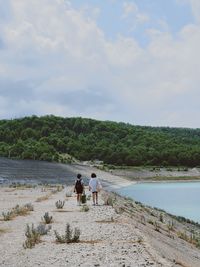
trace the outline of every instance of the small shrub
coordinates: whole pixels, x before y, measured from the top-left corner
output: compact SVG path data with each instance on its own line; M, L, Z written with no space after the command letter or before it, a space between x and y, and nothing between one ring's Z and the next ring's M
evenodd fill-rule
M13 219L15 215L14 215L13 211L9 211L7 212L2 212L3 219L4 221L8 221Z
M54 231L56 239L57 242L60 243L70 243L79 242L80 234L80 230L77 228L74 229L74 233L73 230L71 228L69 223L67 223L65 233L64 235L60 235L57 231Z
M154 227L155 231L160 232L160 227L159 223L155 221L154 223Z
M39 224L36 229L37 233L39 233L39 235L47 235L49 231L50 231L52 227L49 225L47 228L47 226L43 224Z
M40 242L40 235L34 227L34 224L32 224L31 228L27 223L27 225L25 233L26 239L24 243L23 242L23 246L25 249L30 248L30 249L34 247L35 245L36 244Z
M23 206L29 211L34 211L34 206L30 203L28 203Z
M21 206L17 205L12 209L12 212L17 216L24 216L30 213L30 212L26 206L19 207Z
M163 223L164 221L163 214L161 212L159 216L159 221Z
M55 203L57 209L62 209L64 207L65 201L62 201L60 200Z
M152 211L151 209L150 214L151 216L156 217L156 215L153 209Z
M59 185L55 187L57 188L55 189L54 189L50 192L53 194L55 194L62 191L64 188L64 186L63 185Z
M183 232L179 231L177 234L179 238L184 239L182 240L189 241L190 240L189 236L185 233L187 232Z
M81 208L81 211L84 212L88 212L89 211L89 207L87 205L83 205Z
M23 206L19 206L18 203L14 208L13 207L11 211L6 212L2 212L3 220L6 221L10 220L17 216L24 216L28 214L29 214L29 212L34 210L33 204L29 203Z
M138 205L143 206L143 204L141 202L137 201L135 201L135 204Z
M174 230L174 224L173 220L171 221L169 221L167 226L168 228L168 230L169 232Z
M146 220L144 215L141 215L141 223L145 225L146 225Z
M148 221L149 224L154 225L154 223L150 218Z
M45 224L49 224L52 223L53 217L48 215L50 214L47 212L45 212L44 216L42 217L42 221L43 220Z

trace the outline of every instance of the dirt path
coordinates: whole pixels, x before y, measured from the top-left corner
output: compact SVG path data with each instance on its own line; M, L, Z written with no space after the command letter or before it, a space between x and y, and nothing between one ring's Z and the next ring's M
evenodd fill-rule
M26 216L19 216L10 221L0 221L0 229L6 232L0 234L0 249L1 253L0 262L1 267L34 267L39 266L43 267L52 266L57 267L66 266L83 266L87 267L94 266L111 266L115 267L120 266L167 266L172 266L172 264L158 255L145 239L143 235L136 227L132 225L130 218L124 215L118 215L111 206L104 206L102 198L99 206L92 206L90 201L88 202L89 212L81 212L79 206L77 206L75 196L66 198L65 193L66 189L58 193L49 195L50 191L43 192L42 188L38 187L34 189L15 190L3 187L0 187L0 214L4 211L8 211L17 204L22 205L31 202L34 206L34 211ZM42 242L38 244L32 249L24 249L22 245L25 239L25 232L26 224L34 223L35 226L41 222L41 218L47 210L53 217L52 229L49 234L42 237ZM77 227L81 230L80 242L69 244L56 244L55 241L54 229L60 233L64 234L66 222L71 224L72 228ZM60 199L66 201L63 211L59 213L55 206L55 202ZM38 197L50 195L48 199L40 202L35 202Z

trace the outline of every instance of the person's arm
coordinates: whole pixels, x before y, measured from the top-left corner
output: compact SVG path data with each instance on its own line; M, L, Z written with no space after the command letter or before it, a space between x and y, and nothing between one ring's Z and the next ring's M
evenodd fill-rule
M85 190L84 181L82 179L82 183L83 191Z
M76 191L76 180L75 182L74 189L74 194Z
M91 180L90 178L89 185L89 191L91 191Z

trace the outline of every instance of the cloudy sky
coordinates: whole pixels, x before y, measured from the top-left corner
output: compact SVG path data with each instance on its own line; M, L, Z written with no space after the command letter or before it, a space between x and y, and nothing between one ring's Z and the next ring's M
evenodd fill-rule
M0 119L7 118L16 118L33 114L38 115L53 114L66 117L79 116L104 120L122 121L140 125L189 127L200 128L200 122L200 0L194 0L51 0L0 0Z

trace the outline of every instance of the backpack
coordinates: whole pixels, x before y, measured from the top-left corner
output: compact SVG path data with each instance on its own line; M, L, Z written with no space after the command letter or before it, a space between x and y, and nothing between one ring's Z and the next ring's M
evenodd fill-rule
M75 187L77 192L78 191L82 191L83 189L82 180L80 179L79 178L76 182Z

